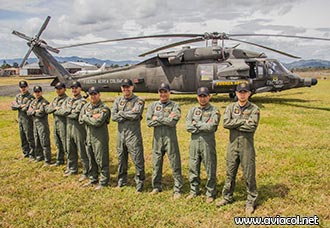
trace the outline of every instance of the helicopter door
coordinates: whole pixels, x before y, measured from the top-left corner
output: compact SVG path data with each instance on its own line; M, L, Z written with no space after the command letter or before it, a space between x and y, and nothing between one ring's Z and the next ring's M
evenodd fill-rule
M213 81L215 76L215 65L213 64L199 64L197 67L197 75L196 73L197 78L196 83L197 87L205 86L209 88Z
M264 65L262 63L258 63L257 66L257 78L260 78L261 79L265 77L266 76L265 71Z
M249 77L252 79L261 79L265 77L266 76L265 72L266 74L265 68L263 63L259 62L247 62L250 68L249 71Z

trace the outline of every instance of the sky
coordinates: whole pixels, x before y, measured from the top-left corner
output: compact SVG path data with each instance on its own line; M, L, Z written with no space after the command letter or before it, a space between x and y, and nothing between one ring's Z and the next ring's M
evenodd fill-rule
M38 33L40 27L47 16L52 16L46 29L41 36L50 46L57 47L84 42L90 42L109 39L156 34L189 33L203 34L207 32L224 32L228 34L256 33L279 34L307 36L313 36L325 38L330 38L330 1L326 0L190 0L129 0L124 2L120 0L27 0L0 0L0 59L23 58L28 49L25 40L11 34L14 29L31 37ZM141 61L153 55L149 55L145 58L138 57L138 55L157 47L182 40L181 38L149 39L118 42L63 49L58 55L63 57L67 56L92 57L107 60L128 60ZM266 37L238 37L240 39L277 49L298 56L304 59L317 59L330 60L330 41L314 41L297 39ZM276 58L283 62L291 62L295 60L263 49L241 43L239 47L241 48L265 53L269 58ZM192 47L205 47L205 42L188 44ZM225 44L228 48L240 43L226 40ZM177 47L169 50L177 50L182 47Z

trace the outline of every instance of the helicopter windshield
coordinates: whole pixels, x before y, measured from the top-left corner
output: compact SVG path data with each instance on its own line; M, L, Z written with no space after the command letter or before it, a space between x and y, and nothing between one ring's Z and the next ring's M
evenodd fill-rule
M282 73L290 74L290 71L282 64L276 60L269 60L268 64L267 62L268 74L284 74Z

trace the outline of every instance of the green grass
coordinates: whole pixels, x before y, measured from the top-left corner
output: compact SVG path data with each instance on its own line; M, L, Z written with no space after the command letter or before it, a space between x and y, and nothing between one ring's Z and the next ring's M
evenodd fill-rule
M100 193L80 187L76 177L63 178L63 168L42 168L42 164L30 162L21 158L17 121L17 113L10 110L9 106L14 97L0 97L0 104L0 155L0 227L230 227L234 226L233 217L244 215L246 192L241 170L238 175L235 196L235 203L219 209L213 204L206 204L204 195L190 202L183 198L176 201L172 201L172 174L167 157L164 164L163 179L164 192L153 197L147 193L151 191L151 152L152 130L146 126L145 118L141 121L144 140L147 179L145 192L140 195L135 195L134 176L134 168L131 162L129 168L129 186L120 190L115 190L116 180L117 159L115 149L117 125L112 121L109 126L110 140L111 186ZM318 85L312 88L295 89L275 94L268 93L255 95L252 100L261 108L261 121L255 136L257 175L259 198L255 216L310 216L317 215L320 219L321 227L330 227L329 203L330 195L329 177L330 143L329 137L330 131L330 96L328 91L330 81L320 80ZM196 105L195 95L172 95L172 99L181 104L182 116L177 128L182 158L182 165L185 183L184 188L184 196L189 195L188 170L188 152L190 135L185 131L185 116L191 106ZM219 197L224 183L225 175L225 153L228 141L228 131L221 126L216 134L217 142L218 168L217 173ZM212 97L212 103L223 112L226 106L231 102L225 94ZM102 98L111 108L113 99L119 93L103 93ZM157 94L137 94L146 98L147 105L157 98ZM54 141L51 134L53 160L55 155ZM50 101L55 94L48 93L44 96ZM205 183L205 171L202 167L203 188Z

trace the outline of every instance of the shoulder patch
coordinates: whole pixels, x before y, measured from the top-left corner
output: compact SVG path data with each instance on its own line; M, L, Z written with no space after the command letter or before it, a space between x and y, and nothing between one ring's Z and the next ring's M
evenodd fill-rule
M107 109L103 109L102 112L106 113L107 111Z
M45 102L41 104L44 106L46 106L48 104Z

